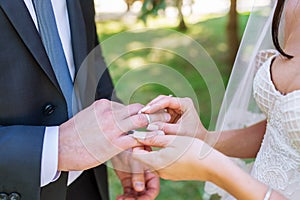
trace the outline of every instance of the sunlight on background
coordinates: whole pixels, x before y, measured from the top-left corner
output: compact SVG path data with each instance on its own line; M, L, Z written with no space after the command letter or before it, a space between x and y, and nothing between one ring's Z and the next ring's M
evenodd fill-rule
M189 6L192 4L192 0L183 0L183 6L182 10L184 15L187 16L191 15L198 16L207 14L220 13L227 13L229 9L230 4L230 0L193 0L194 2L192 6ZM95 0L96 13L117 13L121 14L126 12L127 8L126 4L124 0ZM238 12L243 12L250 11L254 0L238 0L237 8ZM166 11L166 16L171 17L177 17L177 12L175 8L169 7ZM138 13L141 8L141 1L136 1L131 8L131 12ZM271 0L256 0L261 5L265 5Z

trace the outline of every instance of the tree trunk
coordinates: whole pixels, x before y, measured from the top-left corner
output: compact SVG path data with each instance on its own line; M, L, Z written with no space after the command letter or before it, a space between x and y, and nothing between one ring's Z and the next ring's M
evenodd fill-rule
M231 4L229 14L229 18L227 26L227 33L229 56L228 54L229 62L232 66L233 65L236 55L239 45L238 26L238 18L236 9L237 1L238 0L231 0Z
M188 29L187 28L186 24L184 20L184 15L183 17L182 10L183 0L177 0L176 2L176 6L178 10L178 14L179 20L180 21L178 27L178 28L180 31L184 31Z

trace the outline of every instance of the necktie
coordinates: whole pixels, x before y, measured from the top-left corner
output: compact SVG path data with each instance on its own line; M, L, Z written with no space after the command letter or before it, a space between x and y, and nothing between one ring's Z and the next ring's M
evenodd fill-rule
M73 84L70 76L68 67L61 41L59 35L55 18L52 6L51 0L32 0L36 14L38 23L39 31L42 41L46 51L55 74L61 89L63 93L67 103L68 112L68 116L71 117L72 115L72 102Z

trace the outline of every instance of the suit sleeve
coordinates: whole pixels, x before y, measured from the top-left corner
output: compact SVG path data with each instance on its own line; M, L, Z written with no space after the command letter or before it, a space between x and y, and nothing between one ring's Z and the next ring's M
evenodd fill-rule
M0 131L0 192L5 193L8 195L12 193L18 193L21 197L21 199L29 200L40 199L40 177L41 159L43 142L45 127L37 126L1 126Z

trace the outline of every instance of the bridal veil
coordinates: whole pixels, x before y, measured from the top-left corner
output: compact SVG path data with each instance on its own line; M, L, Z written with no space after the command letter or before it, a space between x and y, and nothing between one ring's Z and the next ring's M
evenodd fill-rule
M236 58L233 68L218 117L216 125L216 130L218 131L243 128L252 125L266 118L263 113L262 114L257 106L252 93L253 80L256 72L260 66L268 57L277 53L272 42L271 30L273 15L276 5L276 0L254 0L252 8L240 46ZM224 191L211 183L207 182L205 187L205 191L210 194L217 193L222 196L222 199L230 199L231 197ZM233 158L238 164L246 170L248 167L243 160L235 159ZM208 139L208 143L213 146L216 143L218 136L215 136L213 140ZM282 26L285 25L281 23L281 26L279 32L279 37L282 38Z

